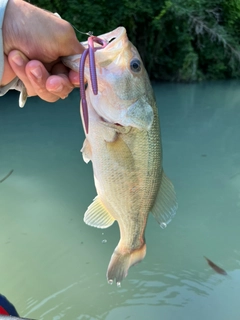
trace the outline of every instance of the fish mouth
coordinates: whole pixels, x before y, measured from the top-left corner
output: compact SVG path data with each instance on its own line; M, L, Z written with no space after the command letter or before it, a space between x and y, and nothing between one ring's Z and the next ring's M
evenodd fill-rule
M99 38L106 41L108 43L105 48L96 51L95 54L99 63L104 65L108 64L108 60L110 62L123 48L123 46L127 45L128 40L125 27L119 27L114 30L110 32L100 35L97 37ZM65 57L60 58L64 64L65 65L76 72L79 72L79 62L82 55L83 54L78 54L69 56ZM88 47L88 41L85 41L80 43L87 49ZM96 43L95 48L101 47L101 45ZM106 52L108 53L108 57L106 59Z
M112 62L119 53L128 45L128 39L126 31L127 30L123 27L119 27L114 30L104 34L98 36L98 38L104 40L102 41L107 43L107 45L106 46L102 48L100 44L96 43L94 47L96 48L95 55L95 59L100 67L105 67ZM88 42L86 41L81 43L84 47L88 48ZM102 49L100 50L97 49L100 48Z
M112 47L116 45L116 41L124 40L125 37L126 39L126 30L124 27L120 26L114 30L104 34L98 35L98 39L99 38L108 42L107 46L100 51L108 50L112 49ZM85 41L80 43L86 48L88 47L88 41ZM101 46L100 44L96 44L96 48ZM115 49L114 47L114 51Z

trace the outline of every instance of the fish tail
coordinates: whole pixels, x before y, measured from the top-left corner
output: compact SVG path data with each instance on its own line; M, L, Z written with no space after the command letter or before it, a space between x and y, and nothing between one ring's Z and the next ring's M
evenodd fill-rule
M115 249L113 253L108 267L107 274L107 279L110 284L112 284L115 279L118 286L119 285L120 285L122 280L127 276L129 268L134 265L143 260L146 254L146 244L144 243L141 247L130 252L124 251L119 249L119 246Z

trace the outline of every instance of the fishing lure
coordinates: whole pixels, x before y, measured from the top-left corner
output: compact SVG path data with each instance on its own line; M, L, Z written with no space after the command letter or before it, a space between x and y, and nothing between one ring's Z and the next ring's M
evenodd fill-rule
M84 73L85 62L88 55L89 55L89 59L90 75L92 88L94 95L97 95L98 93L97 75L96 71L95 56L94 54L96 50L102 49L106 47L108 43L109 42L98 37L91 35L90 35L88 39L88 47L82 54L79 66L79 73L80 91L82 103L82 111L86 132L87 134L88 132L88 113L86 96L85 92ZM94 43L96 43L100 45L100 47L94 47ZM90 32L87 34L91 34Z

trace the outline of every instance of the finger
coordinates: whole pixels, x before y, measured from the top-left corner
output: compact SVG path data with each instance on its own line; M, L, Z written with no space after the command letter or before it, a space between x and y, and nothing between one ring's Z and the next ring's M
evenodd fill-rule
M37 95L42 99L49 102L54 102L58 100L60 96L59 93L55 95L55 92L49 92L46 87L46 83L50 75L43 64L40 61L36 60L32 60L27 63L27 64L25 68L25 71L28 78L36 94ZM61 86L58 90L60 91L62 90Z
M63 63L59 62L52 67L51 72L52 76L50 76L47 80L46 84L46 88L48 91L53 93L63 99L67 97L74 87L69 80L68 76L69 70Z
M53 75L48 78L46 82L46 89L50 92L62 99L65 99L73 89L74 88L67 76L68 75L62 74L58 74L60 75Z
M33 60L28 63L26 67L26 72L30 78L30 80L35 89L36 93L43 99L50 102L54 102L60 98L63 99L67 97L71 91L72 91L73 87L69 80L67 76L68 70L63 64L59 63L52 67L51 72L56 74L50 76L42 64L38 61ZM42 73L42 80L38 80L38 79ZM37 81L34 84L34 75ZM36 63L36 62L38 62L38 67ZM33 73L33 78L32 76Z
M76 87L79 87L79 73L76 72L72 70L70 70L69 75L69 79L72 84Z
M26 74L25 69L26 66L29 61L27 57L24 54L17 50L14 50L10 52L8 56L8 62L16 76L20 78L24 84L27 90L28 96L32 96L36 95L35 91L31 84L31 83Z
M29 61L26 56L17 50L15 50L9 53L9 63L15 73L23 82L27 90L29 96L33 96L38 95L42 99L49 102L54 102L61 98L63 99L67 97L70 92L72 91L73 87L68 78L65 74L68 74L68 69L61 64L57 64L53 66L51 72L55 72L56 74L62 72L63 74L54 76L50 76L44 65L39 61L35 60Z

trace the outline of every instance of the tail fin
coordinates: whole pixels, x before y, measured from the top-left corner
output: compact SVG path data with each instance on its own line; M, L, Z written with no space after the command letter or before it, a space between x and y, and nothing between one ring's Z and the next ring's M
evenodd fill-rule
M108 267L107 274L107 279L110 284L112 284L115 279L118 286L122 285L121 284L121 281L126 277L128 273L128 269L132 266L143 260L146 254L146 244L144 243L141 248L133 250L134 251L128 252L124 252L121 250L119 250L119 246L115 249L113 253Z

